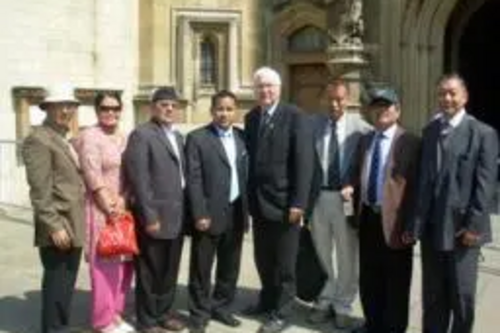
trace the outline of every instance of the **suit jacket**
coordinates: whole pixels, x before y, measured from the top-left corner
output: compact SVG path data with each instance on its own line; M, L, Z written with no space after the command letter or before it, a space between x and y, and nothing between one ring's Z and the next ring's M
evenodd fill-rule
M54 129L46 122L43 126L34 127L31 133L24 141L22 152L25 164L28 183L30 187L30 198L34 212L35 232L35 246L54 246L50 236L53 232L64 229L68 232L74 247L82 247L85 239L84 198L85 189L79 169L76 153L72 152L70 144Z
M434 119L423 129L423 141L418 188L417 214L409 229L415 236L430 240L436 250L453 250L456 242L456 233L462 230L474 231L480 235L480 245L491 241L490 214L492 210L493 200L497 179L498 139L494 129L467 114L458 126L454 128L445 140L441 166L438 171L438 144L440 136L440 118Z
M160 230L154 237L160 239L175 239L182 230L185 213L185 203L184 192L181 181L181 172L184 174L186 164L183 147L183 137L179 132L175 132L180 159L176 154L170 141L167 137L161 125L152 120L137 127L130 135L124 155L124 162L126 181L128 185L129 202L136 218L141 226L158 222L160 223Z
M211 224L208 232L215 235L222 233L228 228L226 215L230 204L229 200L231 184L231 166L223 145L214 125L210 124L192 132L187 136L186 145L187 173L187 188L193 222L201 218L211 218ZM235 227L242 230L248 225L246 185L247 181L247 169L248 159L242 130L233 126L233 136L236 147L236 163L243 214L240 220L235 221Z
M356 152L360 138L372 128L359 114L349 113L345 113L345 139L342 145L343 154L342 163L340 167L341 184L346 184L350 179L350 174L353 170L353 162L355 162ZM315 154L314 155L314 170L311 188L310 203L310 208L312 209L320 193L324 178L322 165L325 131L328 131L329 121L329 117L323 114L319 114L312 117L312 124L314 139Z
M410 133L398 126L390 148L385 167L381 210L383 230L385 241L388 246L395 249L404 247L401 241L402 232L406 229L407 224L413 216L415 201L416 183L418 168L418 162L420 147L420 140L417 136ZM361 182L369 177L363 177L368 175L367 163L370 152L370 148L374 139L375 131L371 131L362 138L359 145L357 154L358 154L357 160L359 164L356 168L354 182L357 186L358 190L356 192L361 193ZM358 198L357 211L357 218L361 216L364 205L363 206L362 198Z
M296 106L279 103L267 125L259 132L261 113L260 107L253 108L245 117L245 131L249 156L249 203L250 213L255 219L274 221L286 221L290 207L295 207L307 210L312 174L313 148L311 131L307 118Z

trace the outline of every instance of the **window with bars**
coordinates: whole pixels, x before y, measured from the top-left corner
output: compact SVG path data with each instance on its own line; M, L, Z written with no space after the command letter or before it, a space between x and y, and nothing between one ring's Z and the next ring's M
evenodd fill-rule
M327 37L326 33L322 30L316 27L312 26L306 26L294 32L289 38L288 41L288 47L289 51L294 52L322 52L326 49L327 45Z
M208 36L204 36L201 40L200 45L200 83L203 85L215 85L217 82L217 44L213 39Z

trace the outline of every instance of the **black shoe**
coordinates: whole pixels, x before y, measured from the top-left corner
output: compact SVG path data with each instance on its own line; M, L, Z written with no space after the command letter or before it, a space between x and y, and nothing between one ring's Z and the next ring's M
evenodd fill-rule
M189 328L189 332L192 333L205 333L206 331L206 327L204 326L193 326Z
M241 314L245 316L254 317L262 316L270 314L269 313L269 311L268 311L263 307L259 305L251 305L241 311Z
M225 312L213 312L212 315L212 319L230 327L238 327L241 325L241 321L236 318L233 314Z
M273 316L267 321L263 323L260 327L257 333L278 333L283 331L287 328L289 327L289 323L283 319L279 318L275 316Z

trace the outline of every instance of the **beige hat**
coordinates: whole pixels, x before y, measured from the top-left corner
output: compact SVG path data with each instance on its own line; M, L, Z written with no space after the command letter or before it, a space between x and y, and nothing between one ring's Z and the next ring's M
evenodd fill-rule
M67 84L61 84L50 87L47 91L47 95L43 101L39 105L40 109L45 110L49 104L60 103L70 103L80 105L80 102L75 98L74 93L74 89L71 85Z

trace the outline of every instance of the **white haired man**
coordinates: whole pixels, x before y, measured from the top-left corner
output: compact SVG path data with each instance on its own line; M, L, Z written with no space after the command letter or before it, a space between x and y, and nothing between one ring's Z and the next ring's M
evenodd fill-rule
M273 333L283 331L288 325L287 319L294 301L295 293L295 267L298 249L300 225L307 206L313 167L312 134L309 129L305 115L296 106L280 102L281 88L281 79L276 71L268 67L264 67L257 70L254 75L254 86L257 104L245 117L245 127L249 157L249 175L248 194L250 213L253 219L254 250L255 260L262 287L257 306L249 312L256 314L269 314L268 318L259 329L259 333Z

